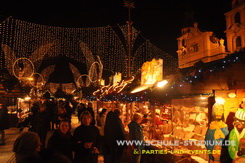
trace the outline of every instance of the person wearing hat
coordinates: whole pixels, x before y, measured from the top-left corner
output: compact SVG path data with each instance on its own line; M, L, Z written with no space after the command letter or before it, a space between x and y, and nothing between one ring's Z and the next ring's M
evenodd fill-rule
M39 153L41 145L39 135L34 132L27 131L25 132L24 132L20 135L18 137L15 141L14 143L13 150L15 153L16 162L18 163L25 162L39 162L40 158Z
M241 157L245 157L245 153L243 153L241 147L245 147L244 146L242 142L244 142L245 134L245 110L241 109L238 109L235 114L233 125L234 125L234 129L230 132L229 139L230 145L228 147L229 154L232 159L235 159Z
M224 121L224 108L222 104L215 103L212 108L212 117L211 122L207 131L205 139L207 143L205 144L207 149L207 150L211 151L216 150L216 151L218 150L221 152L222 147L217 143L221 142L222 143L225 139L225 138L229 133L228 127L226 123ZM220 156L209 154L210 163L211 162L220 162Z

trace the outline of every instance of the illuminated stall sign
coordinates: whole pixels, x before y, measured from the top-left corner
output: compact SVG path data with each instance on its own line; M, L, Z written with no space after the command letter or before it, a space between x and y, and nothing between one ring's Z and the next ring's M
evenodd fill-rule
M163 59L153 59L152 61L148 61L143 64L141 72L141 85L144 85L153 84L158 81L161 81L163 77Z
M120 83L122 78L122 74L119 72L117 72L113 77L113 86L119 85L117 84Z

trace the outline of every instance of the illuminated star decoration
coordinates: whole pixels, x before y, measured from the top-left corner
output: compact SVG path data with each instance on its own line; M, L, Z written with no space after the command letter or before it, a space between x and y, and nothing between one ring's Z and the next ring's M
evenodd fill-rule
M124 3L124 7L131 8L129 9L135 8L134 3L132 0L125 0Z

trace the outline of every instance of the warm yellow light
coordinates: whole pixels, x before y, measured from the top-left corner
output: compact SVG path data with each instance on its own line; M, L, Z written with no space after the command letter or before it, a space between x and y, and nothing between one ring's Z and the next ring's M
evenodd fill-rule
M154 86L151 84L147 85L144 85L137 87L132 91L131 92L131 93L135 93L148 89L148 88Z
M167 80L162 80L164 81L161 81L157 83L157 87L160 88L166 85L168 82Z
M25 101L27 101L31 99L28 95L27 97L24 98Z
M224 105L225 101L225 99L221 97L216 97L215 100L217 104L219 104Z
M76 96L74 96L75 101L77 99L79 98Z
M157 109L155 110L157 114L160 114L161 110L159 109Z
M207 97L205 97L201 96L200 99L203 100L207 99Z
M145 85L157 83L155 82L162 80L163 74L163 59L153 59L152 61L148 61L143 64L141 70L141 85Z
M100 80L100 85L105 86L105 80L103 79Z
M229 93L228 96L230 98L235 98L236 96L236 94L234 93Z
M22 98L18 98L19 101L23 101L23 99Z
M31 81L35 80L31 77L28 77L27 80Z

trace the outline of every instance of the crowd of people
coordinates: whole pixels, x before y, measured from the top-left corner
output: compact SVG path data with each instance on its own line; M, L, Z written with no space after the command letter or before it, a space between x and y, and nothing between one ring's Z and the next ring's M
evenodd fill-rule
M117 163L121 162L124 151L128 149L127 146L121 146L117 144L117 140L127 140L128 138L124 129L125 127L120 118L120 111L117 109L111 109L108 113L108 109L103 109L96 118L90 102L87 106L83 103L77 104L75 108L72 107L64 101L58 101L58 103L51 101L46 101L42 103L34 103L31 109L30 127L28 131L23 132L16 140L13 149L15 153L16 163L29 162L71 162L82 163L80 162L98 163L98 155L104 155L104 163ZM136 114L130 124L128 125L130 130L130 139L143 140L142 130L140 126L141 118L140 114ZM71 132L71 117L74 112L76 112L80 123L80 125ZM50 138L46 140L48 130L54 130ZM140 162L140 155L135 157L133 162ZM141 149L141 147L134 147L131 149Z

